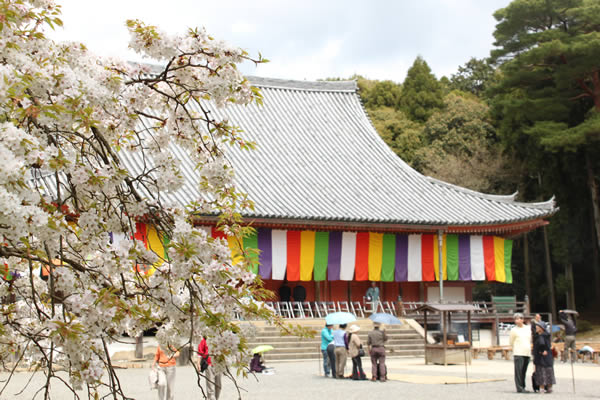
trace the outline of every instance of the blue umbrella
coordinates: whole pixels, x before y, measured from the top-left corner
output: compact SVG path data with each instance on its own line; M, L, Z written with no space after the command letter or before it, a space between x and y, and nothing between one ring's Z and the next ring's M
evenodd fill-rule
M402 322L395 316L390 314L384 313L375 313L369 316L369 318L374 322L380 323L388 325L397 324L402 324Z
M555 333L560 331L561 329L559 325L552 325L552 333Z
M356 318L354 314L347 312L333 312L335 313L328 314L325 319L326 319L326 324L331 325L347 324L347 323L351 322L356 321Z

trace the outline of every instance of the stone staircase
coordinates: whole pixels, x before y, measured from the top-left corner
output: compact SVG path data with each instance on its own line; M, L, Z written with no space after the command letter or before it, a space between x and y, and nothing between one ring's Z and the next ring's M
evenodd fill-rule
M294 336L282 336L276 327L270 326L260 322L253 322L256 328L256 336L249 341L249 349L265 343L271 345L275 348L264 355L267 361L274 360L283 361L305 359L317 359L321 357L320 350L320 332L324 325L323 319L305 319L303 320L287 320L293 324L300 324L317 332L313 338L301 338ZM404 322L403 326L390 325L385 328L389 338L386 347L387 357L416 357L424 355L424 341L422 336L408 324ZM373 326L371 320L365 319L352 322L361 328L358 334L366 350L367 335Z

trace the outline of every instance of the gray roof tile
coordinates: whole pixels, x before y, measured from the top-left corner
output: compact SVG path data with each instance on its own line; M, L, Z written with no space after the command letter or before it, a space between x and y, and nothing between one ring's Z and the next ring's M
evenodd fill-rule
M353 82L311 82L256 78L250 78L251 82L262 89L265 105L234 106L221 110L212 110L219 115L228 115L231 121L243 128L250 138L258 143L257 151L245 152L234 149L228 151L227 156L233 165L238 185L256 204L255 211L245 216L258 218L427 225L478 225L501 224L538 219L552 215L556 211L553 200L544 203L532 204L514 202L514 195L507 196L487 195L453 185L419 174L398 157L381 139L365 113Z

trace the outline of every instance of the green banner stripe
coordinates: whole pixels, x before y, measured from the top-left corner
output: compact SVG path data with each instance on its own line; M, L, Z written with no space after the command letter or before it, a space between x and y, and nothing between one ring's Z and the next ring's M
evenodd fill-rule
M327 279L328 252L329 246L329 232L315 232L315 245L314 268L314 281L323 281Z
M458 239L458 235L446 235L446 247L447 269L447 279L453 281L459 280L459 260Z
M394 281L395 262L396 248L396 236L393 234L383 234L383 239L381 281L390 282Z
M512 257L512 249L513 241L505 238L504 243L504 259L505 269L506 283L512 283L511 259Z
M244 250L249 249L254 249L254 253L250 253L251 260L251 271L256 274L258 274L258 269L259 265L258 258L258 253L256 252L258 249L258 236L255 230L253 233L243 238L243 244Z
M165 260L169 261L170 259L168 253L169 246L170 242L170 239L165 233L162 237L162 241L164 252L164 256Z

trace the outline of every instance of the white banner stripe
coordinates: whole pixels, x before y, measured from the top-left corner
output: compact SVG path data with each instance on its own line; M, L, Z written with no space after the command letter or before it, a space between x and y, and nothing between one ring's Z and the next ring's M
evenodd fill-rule
M287 230L272 230L272 280L283 280L285 277L287 262Z
M485 280L485 271L484 262L483 245L482 236L474 235L470 235L470 250L471 270L472 280L476 280L481 281Z
M340 270L340 280L348 281L352 281L354 278L355 265L356 253L356 232L343 232L342 237L341 263Z
M408 235L408 281L422 281L422 259L421 255L422 251L421 246L421 241L422 235Z

